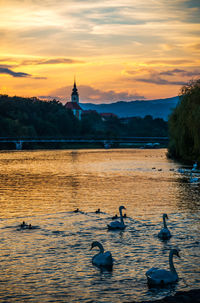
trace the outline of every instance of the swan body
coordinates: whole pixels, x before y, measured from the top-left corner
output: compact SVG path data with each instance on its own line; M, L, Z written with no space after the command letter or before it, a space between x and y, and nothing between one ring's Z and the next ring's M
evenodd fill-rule
M173 262L173 255L175 255L179 257L180 259L179 252L177 249L171 249L169 255L169 260L170 270L161 269L157 268L154 267L149 270L146 272L147 282L149 286L162 286L166 284L174 283L174 282L178 281L178 275L175 269Z
M112 255L109 251L105 252L104 251L103 245L99 242L98 241L94 241L93 243L92 241L91 250L95 247L99 247L100 251L99 253L93 256L92 260L92 264L98 267L104 267L110 269L112 269L113 264L113 260Z
M112 222L107 225L108 229L113 230L119 229L121 230L125 229L126 225L125 226L122 213L122 209L126 209L125 208L124 206L120 206L119 209L120 217L120 221L116 221Z
M158 237L163 240L168 240L171 236L171 234L168 228L167 227L166 223L166 219L168 219L168 218L167 214L163 214L163 222L164 226L160 231L158 234Z

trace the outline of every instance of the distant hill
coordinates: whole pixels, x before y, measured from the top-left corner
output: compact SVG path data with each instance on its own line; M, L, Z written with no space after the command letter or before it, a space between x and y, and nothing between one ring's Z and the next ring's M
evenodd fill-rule
M131 117L135 116L144 117L147 115L151 115L154 118L163 118L164 120L168 120L168 117L171 112L173 108L175 108L178 102L179 98L178 96L170 98L153 100L137 101L139 100L129 102L121 101L115 103L107 104L81 103L81 107L85 110L95 110L99 113L106 113L104 112L116 114L119 118L126 117Z

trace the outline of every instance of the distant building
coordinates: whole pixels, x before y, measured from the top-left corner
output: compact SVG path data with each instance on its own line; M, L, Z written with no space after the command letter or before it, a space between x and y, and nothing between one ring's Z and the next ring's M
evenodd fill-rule
M82 111L83 111L79 104L79 96L78 91L77 89L75 79L74 81L74 85L72 91L71 98L71 102L67 102L64 106L68 109L71 109L75 117L77 117L80 121L81 119Z
M117 118L117 115L116 115L112 113L100 113L100 115L102 119L102 121L106 121L110 119L111 118Z

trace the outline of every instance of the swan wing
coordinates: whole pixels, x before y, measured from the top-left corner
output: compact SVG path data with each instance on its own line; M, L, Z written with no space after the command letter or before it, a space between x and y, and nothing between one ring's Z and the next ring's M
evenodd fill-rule
M124 229L125 227L126 226L119 221L115 221L113 222L112 222L106 226L108 226L108 229Z
M168 228L165 228L161 229L162 230L158 233L158 237L162 239L169 239L171 236L171 234Z
M146 276L149 276L153 274L154 272L159 270L159 268L154 267L150 269L146 272Z
M104 266L112 266L113 262L112 254L108 251L105 253L104 254Z
M146 272L146 274L147 278L150 285L159 285L171 283L176 282L178 278L177 274L171 272L163 269L153 268Z
M112 256L110 252L105 252L107 253L101 253L94 256L92 260L92 263L97 266L102 267L100 266L107 267L105 266L110 267L113 265L113 260Z

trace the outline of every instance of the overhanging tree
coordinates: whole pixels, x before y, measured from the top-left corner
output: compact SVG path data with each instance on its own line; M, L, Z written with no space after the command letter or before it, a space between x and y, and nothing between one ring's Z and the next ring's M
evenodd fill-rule
M183 161L200 161L200 79L192 80L186 85L181 88L179 96L179 102L177 106L171 115L169 119L169 134L170 138L168 151L171 157L179 159Z

